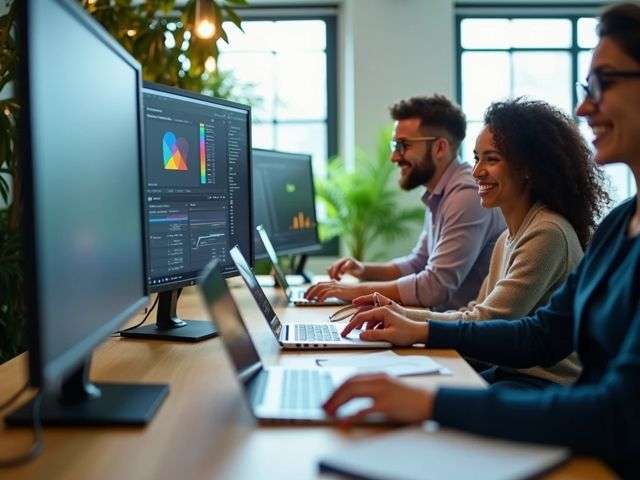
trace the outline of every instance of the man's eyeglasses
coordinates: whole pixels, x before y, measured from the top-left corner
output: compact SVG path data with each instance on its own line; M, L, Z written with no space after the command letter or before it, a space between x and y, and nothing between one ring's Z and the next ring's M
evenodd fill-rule
M591 72L587 78L587 84L577 83L576 85L578 104L580 104L588 98L594 103L598 103L601 101L603 92L613 83L611 80L621 78L640 78L640 71L624 71L620 70L610 71L605 71L598 70Z
M429 141L436 140L440 137L427 136L429 137L409 137L401 139L392 139L389 144L391 153L398 152L401 156L405 153L409 143L413 142L422 141Z

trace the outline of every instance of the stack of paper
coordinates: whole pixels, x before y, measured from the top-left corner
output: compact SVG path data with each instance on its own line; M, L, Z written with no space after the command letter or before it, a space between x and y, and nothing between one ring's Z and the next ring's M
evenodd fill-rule
M351 356L337 356L329 358L320 358L316 359L317 365L324 367L352 367L357 369L361 373L366 373L383 372L393 376L402 376L426 374L436 374L451 375L450 371L436 362L428 356L418 355L399 355L389 349L385 351Z

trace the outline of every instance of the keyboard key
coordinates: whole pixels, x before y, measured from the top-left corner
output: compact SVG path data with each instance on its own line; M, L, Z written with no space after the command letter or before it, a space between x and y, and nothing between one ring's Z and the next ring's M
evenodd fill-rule
M334 325L319 324L315 325L311 324L296 324L294 329L295 341L321 342L336 341L340 341L339 333Z
M306 370L296 369L294 370L285 370L282 386L281 397L281 407L285 409L298 410L306 410L318 408L328 397L333 388L331 377L329 373L316 370Z

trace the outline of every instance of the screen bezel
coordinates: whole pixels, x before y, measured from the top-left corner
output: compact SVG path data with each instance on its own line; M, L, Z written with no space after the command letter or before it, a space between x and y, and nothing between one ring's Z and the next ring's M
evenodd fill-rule
M247 142L249 149L247 160L249 199L253 202L253 196L252 183L253 179L251 146L251 106L219 98L196 93L177 88L146 81L143 81L142 98L148 89L149 93L156 91L189 98L207 103L235 108L247 111ZM193 277L163 284L147 285L150 293L169 291L188 286L197 285L201 278L202 271L196 273ZM255 264L255 250L253 242L253 236L250 232L254 229L253 222L253 205L251 204L249 210L250 233L249 246L249 261L252 268ZM146 176L143 179L143 198L145 222L145 227L148 227L147 211ZM221 271L223 278L233 277L239 275L236 266L231 261L230 270ZM149 266L149 258L147 257L146 265ZM147 235L145 234L145 243L147 243ZM147 248L148 257L150 253Z
M23 155L22 171L25 181L23 187L24 195L22 229L24 237L25 293L27 321L30 330L29 351L29 381L31 386L57 390L65 375L89 359L92 350L147 303L148 299L146 261L142 266L142 297L125 307L123 311L55 358L45 363L43 351L44 345L40 327L43 321L40 317L39 303L41 283L38 275L37 222L38 215L34 187L36 150L32 148L33 138L31 134L33 121L33 112L31 108L31 83L30 66L32 61L30 54L32 31L29 27L33 16L32 7L38 2L24 2L20 8L17 38L22 48L23 59L17 70L16 92L21 104L22 114L19 122L18 147ZM138 148L139 195L142 232L141 240L143 260L146 256L145 225L142 182L144 171L144 133L142 117L142 73L140 64L96 21L77 4L69 0L51 0L70 15L91 34L132 68L137 80L138 133L139 137Z
M286 157L297 157L308 162L308 172L310 176L312 199L315 223L315 243L303 246L288 248L279 248L275 245L273 245L275 252L279 255L287 255L304 254L316 252L322 250L322 245L319 238L315 185L314 180L312 156L308 154L287 152L276 150L272 150L257 148L252 148L251 157L255 152L278 155ZM261 260L269 258L266 253L258 255L254 252L255 258ZM256 240L257 231L256 230L257 225L253 225L254 241ZM267 232L272 236L274 232Z

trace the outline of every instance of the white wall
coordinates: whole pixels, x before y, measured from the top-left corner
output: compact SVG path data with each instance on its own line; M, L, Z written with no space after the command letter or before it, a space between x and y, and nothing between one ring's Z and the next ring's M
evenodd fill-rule
M388 107L399 99L421 94L441 93L452 96L455 91L455 50L453 1L449 0L344 0L340 14L342 45L342 61L341 90L353 98L344 103L341 121L343 141L351 141L368 150L373 149L379 130L390 122Z
M417 95L441 93L453 98L455 94L455 54L454 1L447 0L344 0L340 7L339 22L339 64L340 120L339 145L340 153L348 159L353 159L353 146L357 145L374 154L379 131L391 122L388 107L399 99ZM374 247L375 251L383 249L388 258L407 253L415 243L421 228L416 226L413 234L391 245ZM424 189L420 188L404 195L403 200L409 204L419 204Z

